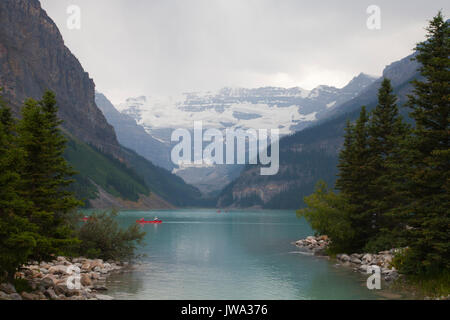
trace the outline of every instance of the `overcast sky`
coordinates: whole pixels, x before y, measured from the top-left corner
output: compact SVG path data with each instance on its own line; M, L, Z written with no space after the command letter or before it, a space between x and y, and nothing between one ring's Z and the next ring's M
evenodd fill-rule
M142 95L172 95L188 91L217 90L224 86L243 87L277 86L288 87L298 86L307 89L323 84L341 87L361 72L380 76L385 66L411 53L415 43L423 39L427 20L431 18L442 8L447 16L449 9L448 1L440 0L425 1L409 0L384 1L378 0L328 0L305 1L301 0L49 0L41 0L42 6L59 27L67 45L80 61L85 69L95 81L98 90L104 93L116 104L130 97ZM369 16L366 12L368 5L378 5L381 10L381 30L369 30L365 24ZM70 30L67 26L67 9L68 5L77 5L81 10L81 30Z

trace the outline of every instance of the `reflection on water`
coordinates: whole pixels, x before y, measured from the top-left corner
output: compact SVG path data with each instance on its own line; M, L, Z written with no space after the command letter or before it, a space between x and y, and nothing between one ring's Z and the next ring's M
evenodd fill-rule
M365 287L365 276L337 267L325 259L299 253L291 243L298 239L312 234L312 230L304 220L297 219L293 211L234 211L218 213L214 210L186 210L141 212L122 212L119 216L120 223L125 226L133 223L140 218L150 219L156 215L163 220L163 224L142 226L147 231L146 244L139 252L147 255L140 264L131 271L109 277L108 282L109 294L120 299L374 299L380 297Z

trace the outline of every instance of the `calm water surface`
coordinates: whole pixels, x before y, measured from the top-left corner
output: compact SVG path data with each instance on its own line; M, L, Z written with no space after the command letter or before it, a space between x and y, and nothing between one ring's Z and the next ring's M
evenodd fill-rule
M118 218L121 225L126 226L133 223L140 218L153 219L156 215L164 221L162 225L148 225L142 226L147 233L144 246L139 252L146 255L136 269L122 274L112 275L107 281L108 293L118 299L372 299L381 298L365 286L365 276L337 266L325 259L302 254L291 242L313 234L311 229L305 220L296 218L294 211L232 211L219 213L215 210L190 209L186 210L156 211L149 212L137 211L121 212Z

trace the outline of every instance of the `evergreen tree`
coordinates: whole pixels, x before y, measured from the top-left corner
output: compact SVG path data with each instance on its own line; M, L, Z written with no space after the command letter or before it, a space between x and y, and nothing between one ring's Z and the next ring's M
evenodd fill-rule
M59 119L57 114L58 110L55 94L50 91L45 91L43 98L39 103L42 109L49 135L45 145L47 165L47 171L52 178L49 185L51 187L49 191L50 192L48 200L45 204L45 210L49 210L55 213L59 219L63 219L65 215L69 213L82 203L75 198L72 192L67 191L67 187L75 181L72 178L76 173L70 166L63 156L66 146L67 140L63 135L59 126L62 124L62 120Z
M420 72L423 78L413 81L414 89L413 93L409 98L408 106L413 110L410 115L415 121L415 126L409 147L412 161L412 169L409 175L409 188L411 197L413 201L410 208L409 230L408 235L410 247L406 256L404 271L414 273L433 273L450 268L450 234L449 230L450 222L450 142L449 138L450 130L449 126L450 94L450 67L449 56L450 52L449 23L445 21L440 12L429 24L428 29L427 40L418 44L416 48L417 52L416 60L421 63Z
M22 185L21 190L22 198L32 203L32 209L28 217L30 221L38 226L40 235L34 255L36 259L44 258L51 254L64 254L78 242L72 237L72 231L67 223L69 214L80 204L66 188L73 181L67 178L74 174L63 156L65 145L65 140L59 128L60 122L56 116L57 112L56 101L53 93L46 92L42 100L38 102L32 99L27 100L22 110L22 119L18 125L19 139L19 146L25 151L24 164L21 170Z
M36 227L33 225L24 217L27 210L29 210L29 204L18 196L18 189L20 185L20 176L18 173L18 169L22 155L21 150L17 148L16 141L17 137L14 130L15 124L10 109L0 97L0 281L7 277L11 280L18 265L27 262L29 256L36 245Z
M401 208L405 203L406 199L403 186L404 182L404 163L402 147L409 131L408 127L403 121L398 109L390 80L384 79L378 92L378 104L372 112L368 129L369 135L369 157L366 175L370 177L369 187L366 191L371 203L371 208L368 213L372 218L375 239L371 239L370 251L378 251L392 248L399 239L394 229L402 228L397 208Z
M349 121L347 121L345 131L344 142L343 147L339 155L339 159L338 168L339 169L338 178L336 182L336 188L343 193L351 192L354 182L352 178L353 173L352 162L354 142L355 139L354 134L354 125Z
M367 174L367 169L369 157L368 134L368 124L369 118L365 107L363 105L359 118L354 126L348 123L346 131L344 146L340 154L340 161L338 166L340 170L336 184L337 188L345 199L346 207L351 225L354 230L354 236L351 247L355 250L361 250L373 234L372 221L369 213L371 203L367 193L370 183L370 178Z

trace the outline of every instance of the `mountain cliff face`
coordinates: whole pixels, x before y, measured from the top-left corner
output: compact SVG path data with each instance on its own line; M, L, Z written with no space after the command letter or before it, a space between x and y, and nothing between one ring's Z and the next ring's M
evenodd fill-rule
M370 111L377 105L377 94L381 78L363 90L361 94L329 113L325 121L320 121L315 125L280 140L280 169L278 174L274 176L259 176L259 166L248 166L235 181L230 184L221 192L217 203L217 207L254 207L296 209L303 205L304 196L311 194L317 181L321 179L326 181L330 186L334 186L337 172L338 155L343 143L344 128L347 120L355 120L358 116L362 105L366 105ZM418 65L415 61L411 61L411 55L386 67L382 75L391 79L397 96L399 105L403 105L412 89L410 81L419 76L417 71ZM407 116L408 108L401 108L403 115Z
M138 125L134 119L126 114L120 113L104 95L97 92L95 95L96 104L105 116L109 124L113 126L120 144L134 151L156 165L169 170L171 170L175 167L170 159L170 150L169 146L155 139L149 134L145 130L142 126Z
M80 173L75 176L76 182L72 187L78 196L95 207L105 208L113 206L119 208L169 208L173 206L193 205L200 196L199 191L168 171L153 164L133 151L121 146L117 140L115 132L95 103L95 85L76 58L65 45L61 35L56 25L41 7L38 0L0 0L0 87L4 87L3 96L13 108L14 113L18 116L24 100L29 97L40 99L45 90L49 89L55 92L59 108L59 116L64 120L63 127L68 140L65 156L69 163Z
M95 103L95 89L94 82L84 70L77 59L64 44L63 39L57 27L41 7L38 0L0 0L0 87L4 88L4 97L13 106L14 112L18 115L20 107L26 98L30 97L38 99L47 88L56 93L60 110L59 115L64 121L64 128L78 138L110 154L118 155L120 148L112 126L108 124L105 118Z
M355 98L342 104L339 109L332 110L327 114L326 118L333 117L345 113L349 113L358 110L359 112L361 105L369 105L375 101L376 99L379 87L383 78L387 78L390 79L393 86L397 91L398 102L400 105L406 102L408 93L409 95L411 88L409 83L412 79L419 76L417 70L419 66L415 60L412 60L415 54L413 54L398 61L392 63L384 69L382 78L378 79L371 85L366 88ZM403 109L404 116L407 116L407 110Z

